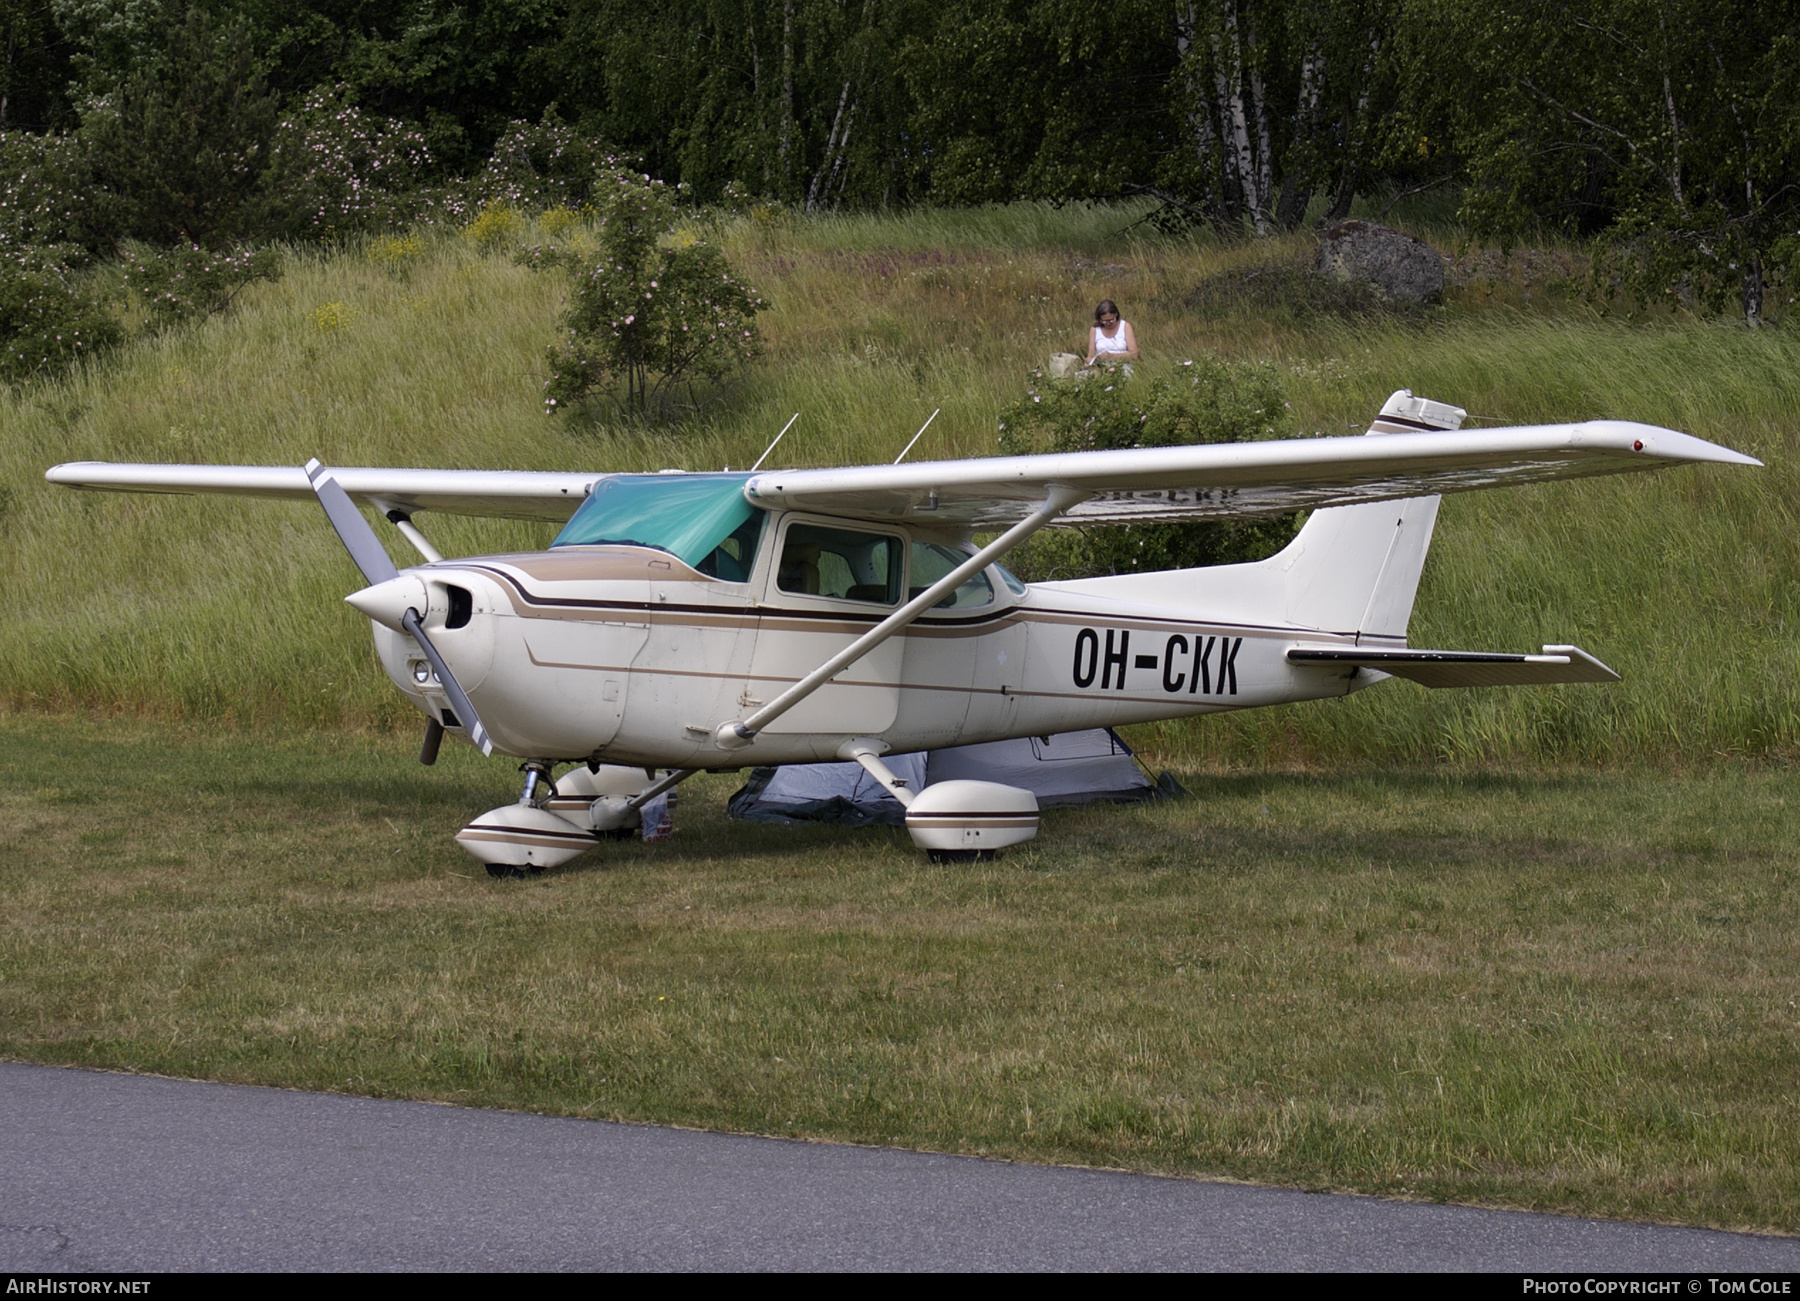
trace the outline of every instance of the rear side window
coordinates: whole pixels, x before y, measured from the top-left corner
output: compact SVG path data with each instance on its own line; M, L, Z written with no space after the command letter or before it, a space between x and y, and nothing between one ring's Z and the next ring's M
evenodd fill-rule
M900 595L902 542L896 537L796 522L787 529L777 572L777 587L784 592L887 605L897 604Z
M914 598L969 559L969 554L937 543L913 542L911 552L911 573L909 581L909 599ZM978 571L953 592L935 604L937 609L968 609L990 604L994 598L992 584L983 572Z

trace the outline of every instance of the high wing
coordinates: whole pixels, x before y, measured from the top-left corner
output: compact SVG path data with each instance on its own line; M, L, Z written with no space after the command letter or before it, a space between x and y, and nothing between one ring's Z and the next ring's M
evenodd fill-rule
M1052 485L1067 485L1090 495L1064 513L1058 523L1077 524L1265 516L1312 508L1649 469L1691 461L1758 466L1758 460L1673 430L1620 420L1451 432L1442 431L1087 452L837 469L777 471L751 477L745 493L756 504L877 520L910 516L985 527L1023 518L1043 501Z
M461 515L566 522L601 475L594 472L515 471L332 467L331 475L353 499L409 515L420 510ZM49 482L82 489L179 494L226 494L312 502L314 491L303 467L282 467L76 462L55 466L45 474Z
M1319 507L1648 469L1687 461L1759 466L1756 459L1676 431L1631 422L1599 421L1578 424L1284 440L770 472L750 476L744 490L749 501L764 508L795 508L868 521L909 518L955 526L996 526L1022 520L1043 503L1053 486L1084 496L1055 522L1073 524L1263 516ZM334 467L332 474L351 497L382 509L565 521L602 476L595 473ZM76 462L53 467L45 478L75 488L162 493L221 493L310 501L312 490L302 468Z

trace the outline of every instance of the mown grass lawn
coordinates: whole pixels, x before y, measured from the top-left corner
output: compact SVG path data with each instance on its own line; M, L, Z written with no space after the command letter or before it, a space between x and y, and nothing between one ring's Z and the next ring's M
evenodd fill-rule
M612 847L532 882L492 882L450 840L463 820L514 795L514 774L459 748L431 771L413 764L410 736L228 730L21 714L0 717L0 1054L16 1059L1399 1195L1800 1232L1800 870L1800 808L1788 768L1729 764L1686 772L1354 769L1183 775L1193 795L1178 802L1051 813L1037 843L989 865L932 867L897 832L734 825L722 816L729 776L689 783L670 843Z

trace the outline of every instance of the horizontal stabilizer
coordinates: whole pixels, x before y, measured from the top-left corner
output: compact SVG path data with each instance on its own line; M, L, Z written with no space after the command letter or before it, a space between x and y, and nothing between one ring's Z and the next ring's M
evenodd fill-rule
M1550 645L1539 655L1435 650L1399 650L1295 647L1286 652L1288 662L1346 665L1371 668L1433 688L1619 682L1619 675L1580 648L1566 645Z

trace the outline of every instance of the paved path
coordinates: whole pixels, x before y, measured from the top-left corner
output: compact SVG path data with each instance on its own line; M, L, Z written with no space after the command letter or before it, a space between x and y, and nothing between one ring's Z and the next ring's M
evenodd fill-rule
M1800 1241L1027 1165L0 1063L0 1270L739 1269L1325 1269L1765 1271L1800 1271Z

